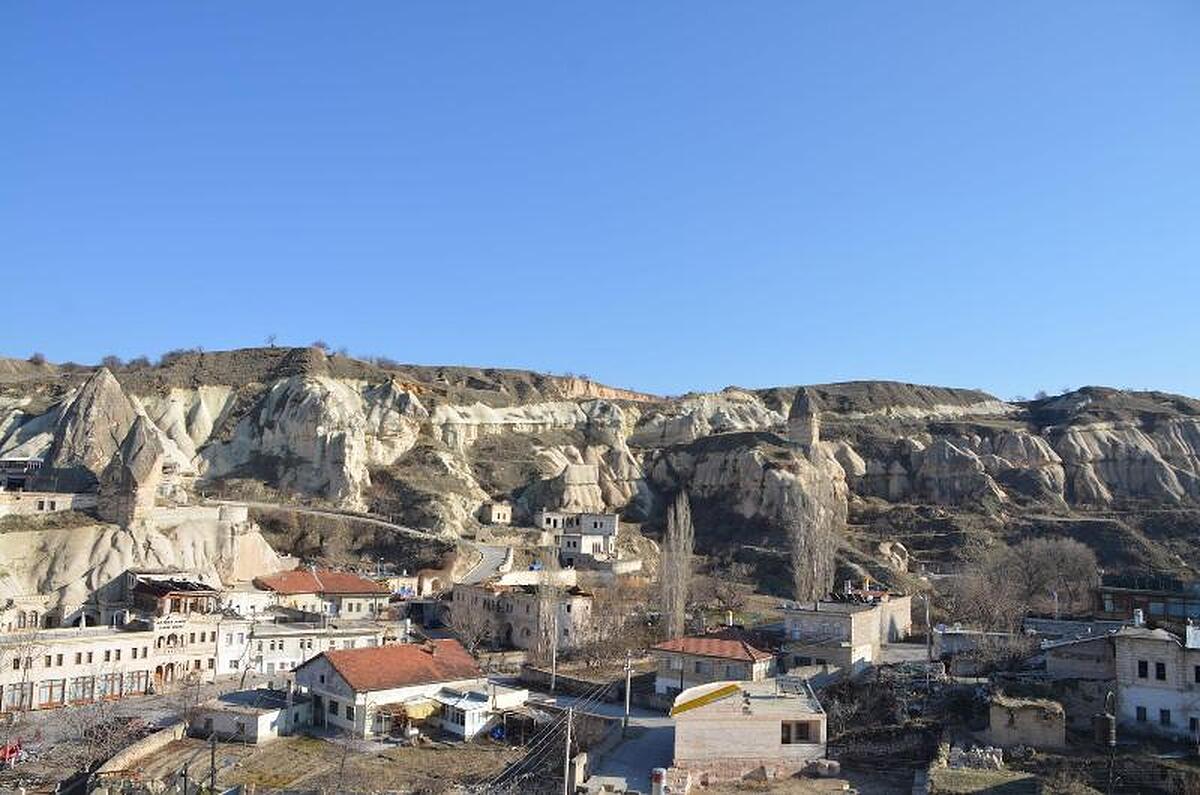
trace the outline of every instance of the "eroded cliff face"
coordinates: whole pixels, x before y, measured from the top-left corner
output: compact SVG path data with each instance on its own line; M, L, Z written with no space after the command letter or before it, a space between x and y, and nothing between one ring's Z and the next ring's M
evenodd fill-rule
M632 520L655 519L664 501L680 488L744 521L771 524L788 493L802 492L845 514L848 503L869 498L895 504L931 504L994 512L1019 509L1086 510L1139 502L1161 505L1200 505L1200 403L1176 396L1089 388L1048 400L1013 405L977 391L878 382L820 385L803 390L817 426L794 416L797 388L740 390L662 399L575 379L510 371L382 366L305 351L268 351L187 355L162 368L117 373L31 374L27 367L0 388L0 456L39 456L59 468L98 477L139 416L161 444L165 459L203 484L243 477L349 508L390 513L415 526L455 535L471 527L483 501L510 499L523 519L539 508L622 512Z
M48 606L68 615L86 602L88 597L131 569L191 571L212 583L247 581L260 574L285 569L293 562L275 553L254 524L222 520L217 509L194 508L175 512L163 511L161 517L123 529L110 524L0 534L0 560L4 561L0 581L0 597L17 597L33 594L50 595Z

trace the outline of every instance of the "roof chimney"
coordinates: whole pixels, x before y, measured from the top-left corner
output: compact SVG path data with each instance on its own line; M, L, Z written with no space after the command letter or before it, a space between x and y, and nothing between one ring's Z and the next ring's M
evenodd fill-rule
M1136 627L1141 627L1145 625L1144 613L1141 608L1133 609L1132 624Z

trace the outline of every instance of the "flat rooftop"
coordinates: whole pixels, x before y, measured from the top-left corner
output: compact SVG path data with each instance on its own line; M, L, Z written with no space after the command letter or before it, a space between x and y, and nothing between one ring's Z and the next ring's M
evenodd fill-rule
M689 688L679 693L674 702L673 713L690 711L688 704L716 695L716 699L702 703L710 703L727 698L741 699L754 714L778 714L782 717L799 713L823 714L824 710L806 681L800 678L787 676L759 681L724 681L709 683ZM738 691L723 696L718 692L732 687L736 687Z
M262 714L280 710L289 707L289 697L287 691L264 688L230 692L204 702L201 707L207 709L218 709L248 714ZM311 700L309 696L302 693L293 691L291 695L291 706L304 704Z

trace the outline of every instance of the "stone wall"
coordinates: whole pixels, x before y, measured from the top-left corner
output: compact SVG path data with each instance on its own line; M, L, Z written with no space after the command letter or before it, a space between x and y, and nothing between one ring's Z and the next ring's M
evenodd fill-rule
M115 776L123 772L136 770L142 760L174 741L182 739L186 731L186 722L180 721L137 741L119 752L98 768L95 775L98 779Z
M31 515L65 511L94 509L97 505L97 495L92 493L39 492L24 491L26 492L0 492L0 517L11 515Z

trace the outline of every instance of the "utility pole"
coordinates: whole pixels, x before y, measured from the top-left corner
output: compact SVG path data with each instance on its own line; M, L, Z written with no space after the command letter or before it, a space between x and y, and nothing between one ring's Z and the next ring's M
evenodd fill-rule
M182 795L188 795L189 788L188 785L189 762L184 765L182 772Z
M573 707L568 707L567 714L563 780L563 795L570 795L570 779L571 745L573 711Z
M631 656L631 651L627 650L627 657L625 665L625 670L624 717L622 727L622 736L626 735L628 731L630 716L631 690L632 661Z
M210 779L209 784L211 793L216 793L216 779L217 775L216 760L216 751L217 741L215 730L210 736Z
M558 625L558 617L557 604L552 614L552 627L550 643L551 647L551 670L550 691L554 694L556 686L556 669L557 647Z

